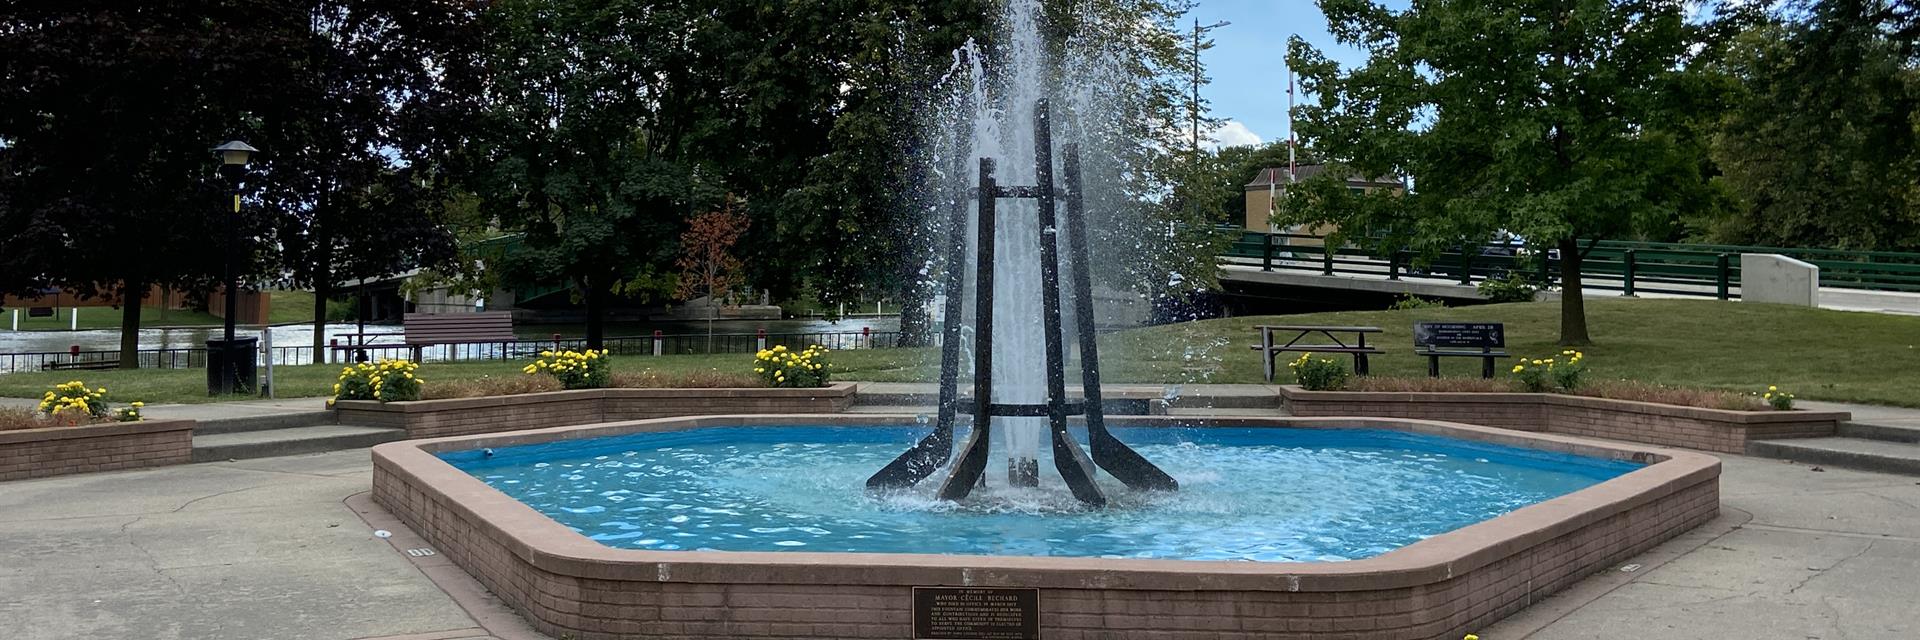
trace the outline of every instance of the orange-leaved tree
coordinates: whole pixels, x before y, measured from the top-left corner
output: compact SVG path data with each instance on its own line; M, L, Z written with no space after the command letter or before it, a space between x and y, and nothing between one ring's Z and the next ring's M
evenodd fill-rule
M707 351L712 352L713 322L717 315L721 297L744 281L741 260L732 254L732 248L748 228L748 217L735 211L736 199L729 193L719 209L698 214L689 219L687 228L680 237L681 254L676 263L681 270L677 291L678 298L689 301L704 295L708 300Z

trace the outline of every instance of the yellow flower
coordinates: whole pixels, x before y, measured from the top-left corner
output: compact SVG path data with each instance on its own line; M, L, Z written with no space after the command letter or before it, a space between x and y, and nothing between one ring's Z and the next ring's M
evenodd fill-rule
M1771 385L1768 387L1768 391L1778 391L1777 386Z
M1520 365L1515 365L1512 369L1512 373L1518 373L1524 371L1524 366Z
M1539 365L1543 365L1544 363L1542 360L1536 359L1532 361L1532 365L1533 364L1537 366Z
M140 401L134 401L129 405L135 408L141 408L145 406L144 402Z

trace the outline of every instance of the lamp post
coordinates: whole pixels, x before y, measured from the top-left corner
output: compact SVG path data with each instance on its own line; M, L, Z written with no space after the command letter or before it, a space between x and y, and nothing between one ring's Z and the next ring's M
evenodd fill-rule
M240 189L246 166L257 149L236 139L210 149L221 159L220 173L227 180L232 193L231 206L226 209L227 244L223 265L223 289L224 311L223 340L208 343L209 395L222 395L251 390L253 386L254 340L249 339L243 345L235 337L238 292L237 253L239 249L239 212L241 200Z

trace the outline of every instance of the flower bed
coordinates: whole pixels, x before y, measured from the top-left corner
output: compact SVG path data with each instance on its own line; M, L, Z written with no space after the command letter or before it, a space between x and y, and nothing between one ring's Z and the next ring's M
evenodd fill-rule
M666 417L725 414L817 414L842 412L852 405L856 384L838 383L816 388L603 388L472 398L381 403L373 401L343 400L336 402L340 423L401 428L412 438L451 436Z
M0 431L0 480L10 480L187 463L191 461L193 421L189 420L113 422Z
M1280 391L1286 411L1296 416L1362 416L1442 420L1527 431L1550 432L1728 453L1745 453L1748 442L1756 440L1832 436L1840 423L1852 417L1845 412L1777 411L1747 411L1681 406L1605 398L1543 393L1483 392L1308 391L1296 386L1286 386Z

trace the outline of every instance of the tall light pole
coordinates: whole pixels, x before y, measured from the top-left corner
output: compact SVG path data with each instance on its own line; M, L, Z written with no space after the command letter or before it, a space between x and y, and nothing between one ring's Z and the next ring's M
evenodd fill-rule
M238 280L236 258L239 247L239 212L241 201L240 190L248 162L258 150L244 142L236 140L227 142L211 149L221 160L221 172L232 192L231 205L226 212L227 244L223 265L223 279L224 319L223 338L217 346L209 343L209 395L222 395L248 390L252 387L251 365L254 354L252 342L244 346L236 344L235 329L237 312ZM245 358L248 365L245 369L249 375L242 376L240 358Z

